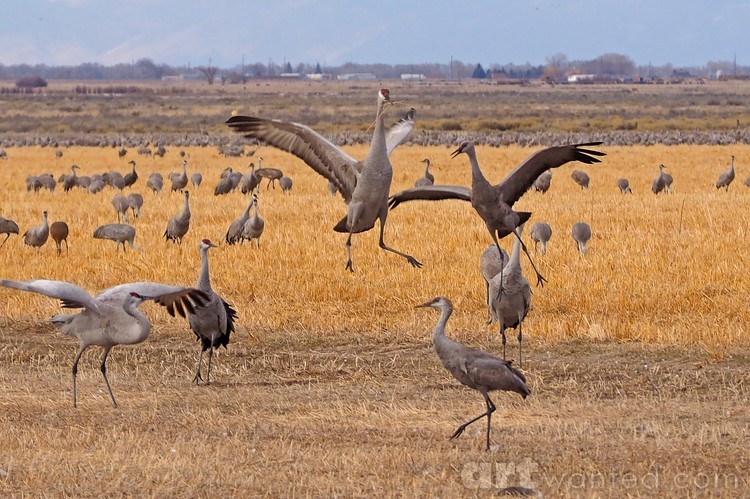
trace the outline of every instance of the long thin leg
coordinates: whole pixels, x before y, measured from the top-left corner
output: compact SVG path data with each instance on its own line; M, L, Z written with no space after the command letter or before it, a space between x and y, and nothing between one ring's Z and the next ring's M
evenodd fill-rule
M484 417L488 417L487 444L487 450L489 450L489 437L491 413L497 409L490 399L485 389L480 391L484 397L487 409L486 412L474 418L458 427L458 428L451 437L451 439L456 438L461 435L466 428L473 423Z
M503 358L505 361L506 357L506 327L504 321L501 320L500 323L501 334L503 351Z
M205 385L209 385L210 383L210 375L212 358L214 349L213 347L209 348L208 355L208 361L207 374L206 378ZM212 344L213 346L213 341Z
M110 395L113 406L118 407L116 402L108 379L106 373L106 361L111 347L104 347L100 369L104 378L106 385Z
M489 451L490 449L490 440L491 422L491 418L492 414L496 409L494 404L489 397L487 393L483 393L485 400L487 408L487 423L486 446L486 450Z
M73 405L75 409L77 406L77 396L76 383L78 367L78 363L82 354L88 347L88 345L81 345L77 354L74 360L72 368L73 393Z
M394 253L406 258L409 263L414 267L420 268L424 265L416 260L413 256L406 254L386 245L384 242L384 230L386 219L387 211L386 207L385 214L380 215L380 227L379 246L383 249Z
M6 236L6 237L3 241L1 245L0 243L0 248L2 248L2 247L8 239L10 237L11 233L7 233Z
M345 245L346 252L347 258L347 263L345 269L345 270L349 270L354 273L353 266L351 255L351 241L352 235L351 228L347 239Z
M541 275L534 263L531 257L525 244L515 229L513 232L519 240L521 245L522 249L526 255L532 266L532 267L536 274L537 278L537 286L541 285L542 287L547 280Z
M521 318L519 313L518 336L518 347L519 353L518 357L519 363L519 367L521 368L523 367L522 362L522 323L523 319Z
M198 382L203 380L201 373L201 367L203 351L202 347L201 347L195 375L193 381L196 385L200 383Z

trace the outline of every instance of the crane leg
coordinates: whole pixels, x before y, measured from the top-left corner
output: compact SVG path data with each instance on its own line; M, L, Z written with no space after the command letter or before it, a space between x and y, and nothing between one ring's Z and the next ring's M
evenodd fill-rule
M506 357L506 331L505 333L506 327L504 323L505 322L501 322L501 335L503 351L503 358L505 361Z
M75 409L77 406L77 396L76 383L78 368L78 363L82 354L88 347L88 345L84 346L82 344L76 356L72 368L73 393L73 405Z
M408 263L417 268L421 268L423 264L416 260L413 256L406 254L386 245L384 242L384 231L386 216L384 215L380 217L380 224L379 247L385 250L392 252L401 256L407 259ZM386 212L387 215L387 209Z
M349 270L354 273L353 266L353 265L351 257L351 242L352 232L350 231L346 242L345 245L347 257L347 263L345 269L345 270Z
M522 368L523 367L522 362L522 319L519 318L519 322L518 327L519 330L518 335L518 351L519 355L518 357L519 363L519 367Z
M541 275L533 261L531 257L525 244L515 229L513 232L519 240L521 245L522 249L526 255L532 266L532 267L536 274L537 278L537 286L541 285L542 287L547 280Z
M487 443L486 450L489 450L490 446L489 443L490 433L491 415L496 409L496 407L487 394L486 390L481 391L485 401L487 409L486 412L474 418L458 427L458 428L451 437L451 439L456 438L461 435L468 426L482 418L487 417L488 421L487 434Z
M212 359L213 354L214 350L213 345L213 338L212 341L212 345L210 349L209 347L208 358L208 364L205 385L209 385L210 383L210 375Z
M1 245L0 243L0 248L2 248L2 247L8 239L9 238L11 234L7 232L6 237L3 241Z
M201 373L201 365L202 361L203 349L201 348L195 375L193 381L196 385L200 383L198 382L203 380Z
M100 369L104 378L113 406L118 407L116 402L109 382L106 373L106 361L111 347L105 347L103 352L101 364Z

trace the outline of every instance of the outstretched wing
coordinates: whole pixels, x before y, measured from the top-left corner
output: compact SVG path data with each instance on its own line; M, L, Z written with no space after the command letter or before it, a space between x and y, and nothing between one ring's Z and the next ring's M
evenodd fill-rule
M296 156L301 159L318 173L333 183L341 193L347 203L350 201L356 182L358 162L329 140L307 126L296 123L246 116L233 116L225 122L233 130L249 138L256 139Z
M393 150L407 140L413 129L415 124L415 116L416 110L412 107L405 116L387 130L386 135L386 143L387 153L389 157Z
M101 313L97 303L86 291L79 287L70 283L64 281L48 280L40 279L25 281L20 281L0 279L0 285L9 288L37 293L61 300L63 308L84 308L89 309L97 313Z
M173 286L152 282L137 282L117 285L106 289L97 295L96 299L106 303L118 306L124 301L126 296L133 292L153 300L165 307L170 315L175 316L175 311L185 318L185 313L195 313L195 308L203 306L208 303L209 299L207 295L201 291L195 289L178 286Z
M181 290L151 297L156 303L166 308L168 313L174 317L176 312L184 318L189 314L196 314L196 308L204 306L209 302L209 298L207 294L200 290L193 288L183 288Z
M502 200L511 207L533 184L537 177L547 170L561 166L572 161L577 161L587 164L598 163L602 161L595 156L603 156L607 154L600 151L589 149L582 149L582 147L597 146L603 142L591 142L587 143L550 147L535 153L509 174L498 186Z
M416 200L428 200L432 201L450 199L457 199L467 201L471 201L471 190L463 186L441 185L426 186L407 189L393 195L389 198L389 206L391 210L404 202Z

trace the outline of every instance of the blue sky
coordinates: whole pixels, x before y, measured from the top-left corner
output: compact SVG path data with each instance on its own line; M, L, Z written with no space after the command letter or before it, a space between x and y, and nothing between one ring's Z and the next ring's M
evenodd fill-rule
M606 53L626 54L637 64L688 66L703 65L709 61L730 61L736 56L739 65L750 65L750 1L615 1L575 0L567 1L509 0L417 1L273 0L259 1L145 0L12 0L14 5L0 16L0 64L20 63L62 65L92 62L111 65L150 57L155 63L205 65L208 61L225 68L245 62L282 62L339 65L346 62L399 64L459 61L487 65L496 63L541 64L552 54L564 53L570 60L591 59Z

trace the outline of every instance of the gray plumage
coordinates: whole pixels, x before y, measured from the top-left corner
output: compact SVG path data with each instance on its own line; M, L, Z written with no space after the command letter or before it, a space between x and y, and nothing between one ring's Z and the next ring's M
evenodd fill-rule
M472 348L448 338L445 334L446 324L452 313L453 309L451 301L443 297L438 297L417 307L430 307L441 311L440 317L434 329L432 341L438 356L445 369L449 371L460 383L481 393L485 401L486 411L482 414L459 426L450 438L458 438L469 425L485 417L487 417L486 450L490 450L491 415L497 409L489 396L489 392L498 390L514 392L520 394L524 399L532 393L527 386L525 378L521 372L513 367L511 361L506 361L486 352Z
M414 184L414 187L421 187L435 184L434 183L434 178L433 174L429 171L430 165L430 161L427 157L421 161L425 164L425 170L423 176L417 179Z
M242 234L245 224L249 218L249 212L255 204L255 195L253 195L252 199L239 218L236 219L231 223L225 236L225 240L229 245L234 244L243 240Z
M0 234L4 234L7 236L0 245L0 249L3 246L10 236L12 234L19 235L19 228L15 221L6 218L0 215Z
M50 173L45 173L38 176L38 180L41 185L41 187L46 188L51 192L54 192L56 187L57 183L55 179Z
M632 191L629 185L629 181L625 178L621 178L617 180L617 185L620 190L622 194L631 193L632 195Z
M157 172L152 172L146 182L147 187L152 190L156 195L162 190L163 186L163 176Z
M140 216L142 206L144 201L143 196L139 193L130 193L127 197L129 207L133 212L134 218L139 218Z
M77 176L76 179L76 187L83 189L88 189L91 183L91 177L87 176Z
M105 183L116 189L121 190L125 189L125 179L123 175L118 171L112 170L103 174L103 179Z
M572 227L572 236L577 246L578 250L582 252L586 256L588 253L587 242L591 239L591 230L589 225L583 222L576 222Z
M136 229L130 225L122 223L114 223L100 226L94 231L93 236L96 239L107 239L117 242L116 251L118 251L121 243L125 253L126 249L125 243L127 242L132 249L139 251L143 251L134 241L136 234Z
M281 189L285 194L289 194L290 193L293 186L293 182L291 178L287 176L282 176L279 180L279 184Z
M182 191L186 187L188 182L188 178L186 170L187 161L183 159L182 166L182 174L175 174L170 176L171 184L171 191Z
M574 170L571 175L574 181L582 188L588 189L589 187L590 179L589 175L585 172L581 170Z
M519 354L518 359L519 367L523 368L522 359L522 324L529 310L531 302L531 290L528 281L523 275L520 263L520 254L521 250L520 239L516 238L513 245L513 250L509 260L502 270L491 279L489 287L489 294L492 322L497 321L501 332L503 349L503 358L506 359L506 336L505 329L510 328L518 328L518 344ZM519 236L523 229L523 225L519 225Z
M170 218L168 222L167 227L163 235L167 240L171 240L175 243L181 243L182 239L189 229L191 214L189 206L189 191L184 191L184 203L183 210L178 214Z
M259 156L258 161L258 168L255 172L255 175L260 179L264 178L268 179L267 189L272 186L275 190L275 182L283 177L283 173L280 169L269 167L262 167L263 158Z
M209 249L216 247L209 239L203 239L199 245L201 256L201 268L196 286L197 289L205 293L207 300L206 305L188 314L190 328L201 342L201 348L195 376L193 382L197 384L203 380L201 373L201 367L203 352L208 350L208 364L206 374L205 385L210 384L211 363L214 350L222 346L226 348L230 338L230 334L235 331L234 323L237 318L236 310L212 289L210 282L208 258Z
M71 167L72 174L64 177L62 182L64 190L66 193L76 186L76 175L77 177L76 170L80 168L76 165L74 163Z
M97 180L92 180L90 184L89 185L88 190L91 194L95 194L99 192L104 188L106 184L105 184L104 180L100 179L95 179Z
M259 248L260 244L260 238L264 230L265 222L260 216L258 210L258 198L256 194L253 194L252 199L252 203L254 214L245 221L242 232L242 237L250 242L255 239Z
M552 171L547 171L539 175L532 185L533 189L537 192L546 193L549 189L551 185Z
M331 181L328 181L327 188L328 191L331 196L335 196L337 194L338 190L338 189L335 183Z
M244 194L248 194L254 191L257 187L260 181L259 177L255 173L255 164L250 162L251 171L247 174L243 175L241 179L241 192Z
M48 214L46 210L43 213L43 224L40 226L33 227L27 230L23 235L24 244L35 247L37 250L47 242L49 235Z
M666 191L667 193L671 193L671 186L673 179L671 175L665 171L665 167L662 163L659 166L659 174L655 178L652 183L652 193L658 194L663 191Z
M223 195L227 194L233 190L233 181L231 177L233 171L231 167L227 167L224 171L218 183L215 188L214 193L215 196Z
M345 268L352 271L351 246L352 234L366 232L373 228L376 220L380 220L379 246L384 250L395 253L405 258L412 266L421 267L421 263L411 256L388 246L384 242L384 229L388 213L388 198L393 172L389 156L392 151L409 136L414 125L414 113L413 109L386 133L383 121L383 116L387 106L391 103L389 91L382 88L378 93L376 120L373 135L366 158L360 162L353 158L326 138L306 126L294 123L243 116L233 116L226 122L231 128L249 138L260 140L297 156L317 172L335 184L348 206L348 214L334 227L334 231L348 234L346 243L347 263Z
M117 194L112 199L112 204L117 214L117 218L118 222L122 220L126 222L128 221L127 213L130 208L130 204L128 199L125 195Z
M150 321L137 308L144 300L152 300L165 307L173 317L175 309L183 317L207 301L206 295L196 289L164 285L159 283L143 282L123 284L106 289L93 298L83 289L67 282L38 279L27 281L17 281L0 279L0 286L40 294L61 300L63 308L84 309L75 314L59 314L52 317L51 323L61 330L63 334L78 339L79 347L72 366L73 396L73 406L77 408L77 393L76 384L78 363L83 352L92 345L100 346L103 350L100 366L113 406L117 406L106 372L106 362L110 349L119 344L137 344L146 340L150 332Z
M728 191L729 186L735 178L735 173L734 164L735 158L732 154L731 159L730 168L726 171L722 172L717 180L716 185L717 189L724 187Z
M68 225L64 222L60 221L56 221L51 224L49 230L50 236L56 244L56 248L58 255L61 254L61 243L65 242L67 252L69 250L67 240L69 233L69 229Z
M27 192L38 192L42 188L42 184L40 181L38 176L34 175L30 175L26 177L26 188Z
M480 260L480 272L485 283L486 297L486 303L489 315L488 324L493 321L494 313L492 307L492 302L490 298L490 285L492 278L500 273L507 264L509 260L509 256L505 250L501 248L498 253L498 247L491 243L482 254Z
M454 158L461 154L466 154L469 158L472 175L472 184L470 189L462 186L438 185L408 189L390 197L391 210L403 202L414 200L431 200L458 199L471 202L473 208L485 223L494 243L500 251L498 240L512 233L519 238L515 228L529 219L531 212L517 212L512 209L515 202L532 186L534 181L546 170L558 167L572 161L577 161L587 164L599 163L597 156L605 156L599 151L581 148L602 144L598 142L549 147L534 154L514 170L499 184L493 185L488 182L479 166L473 142L464 142L451 154ZM533 267L537 277L537 286L546 281L536 268L525 245L521 242L522 247Z
M549 224L545 222L535 222L532 226L530 234L531 238L535 244L535 248L538 243L541 247L541 251L542 255L546 255L547 244L550 239L552 234L552 230Z
M136 161L132 160L128 162L132 167L131 171L123 175L124 187L129 187L133 185L137 181L138 177L136 170Z
M196 172L191 175L191 182L195 189L199 188L202 182L202 174L198 172Z

